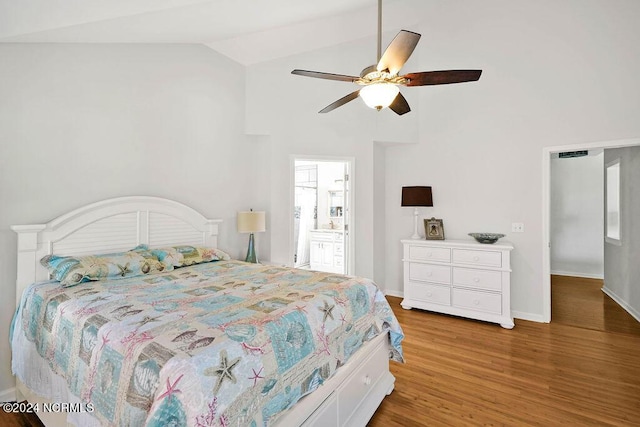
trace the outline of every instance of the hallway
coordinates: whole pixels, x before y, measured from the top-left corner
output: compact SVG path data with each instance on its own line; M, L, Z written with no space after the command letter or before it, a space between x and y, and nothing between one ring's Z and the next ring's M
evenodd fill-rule
M601 331L632 334L640 337L640 323L601 290L603 284L602 280L566 276L552 275L551 280L552 302L552 317L551 322L555 324L562 324Z

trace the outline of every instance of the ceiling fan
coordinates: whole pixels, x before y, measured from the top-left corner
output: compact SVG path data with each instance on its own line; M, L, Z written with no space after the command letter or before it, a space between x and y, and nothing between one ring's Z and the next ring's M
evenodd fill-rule
M401 30L392 41L382 55L381 52L382 12L382 0L378 0L377 65L372 65L362 70L359 77L353 76L295 69L292 74L323 79L355 83L363 87L326 106L318 113L327 113L359 97L370 107L379 110L387 107L399 115L403 115L411 110L404 96L400 93L399 86L418 86L447 84L477 81L480 77L482 70L450 70L410 73L403 75L397 75L414 50L421 36L417 33L405 30Z

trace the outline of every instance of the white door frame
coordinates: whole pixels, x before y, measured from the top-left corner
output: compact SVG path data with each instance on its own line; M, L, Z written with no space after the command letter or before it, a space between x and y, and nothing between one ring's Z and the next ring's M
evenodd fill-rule
M348 163L349 177L349 187L347 207L348 211L343 214L348 216L348 237L346 237L345 257L346 269L345 274L350 275L354 275L355 269L355 189L355 157L307 155L290 154L290 192L289 215L289 261L286 265L292 264L295 252L294 231L295 185L295 164L296 160L322 162L341 162Z
M550 164L551 154L568 151L620 148L640 145L640 138L627 139L597 142L558 146L546 147L543 148L542 164L542 177L543 181L542 190L542 255L543 316L543 322L549 323L551 320L551 295L550 250L550 187L551 181L550 172Z

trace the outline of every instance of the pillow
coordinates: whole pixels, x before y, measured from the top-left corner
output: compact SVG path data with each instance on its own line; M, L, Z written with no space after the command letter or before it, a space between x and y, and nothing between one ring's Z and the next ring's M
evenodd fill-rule
M230 256L223 251L216 248L198 247L185 245L177 246L156 249L152 249L151 252L157 259L168 267L173 268L221 260L229 260Z
M143 244L127 252L96 255L78 256L64 256L48 255L41 259L41 264L48 269L53 279L60 281L62 287L71 287L83 282L99 280L110 280L136 276L165 271L173 268L161 262Z

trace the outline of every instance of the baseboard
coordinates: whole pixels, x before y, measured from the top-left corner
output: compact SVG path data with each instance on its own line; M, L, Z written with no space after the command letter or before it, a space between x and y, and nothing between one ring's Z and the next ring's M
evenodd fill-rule
M518 319L536 322L541 323L546 323L543 316L539 314L525 312L513 311L512 309L512 315L514 319Z
M389 291L386 290L384 291L385 295L396 297L403 298L404 296L402 291L397 291L393 290Z
M553 270L549 274L553 275L576 277L594 279L599 279L604 280L604 275L602 274L592 274L580 272L570 272Z
M14 387L9 389L1 391L0 392L0 402L6 402L15 401L16 399L16 388Z
M628 305L629 304L615 294L615 293L605 286L601 290L610 297L619 305L633 317L640 322L640 313L632 307Z

